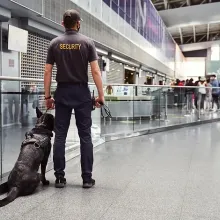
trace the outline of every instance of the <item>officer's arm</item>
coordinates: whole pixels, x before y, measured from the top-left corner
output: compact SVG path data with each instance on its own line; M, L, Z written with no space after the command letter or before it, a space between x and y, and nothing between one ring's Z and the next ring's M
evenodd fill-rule
M52 71L53 65L49 64L47 64L45 65L44 80L44 84L45 96L46 98L50 96L51 95L50 91L51 85Z
M55 63L55 59L53 49L53 42L51 42L48 49L47 58L45 67L44 78L44 84L45 96L46 98L50 96L51 95L50 91L51 85L52 74L53 64Z
M90 44L89 57L89 61L91 68L91 70L94 82L95 82L98 92L99 98L104 97L103 86L102 82L101 73L98 63L98 56L96 50L95 45L93 41L91 41Z
M98 61L96 60L94 61L93 61L90 63L92 75L98 91L99 97L103 97L104 96L103 87L102 81L100 67L99 69Z

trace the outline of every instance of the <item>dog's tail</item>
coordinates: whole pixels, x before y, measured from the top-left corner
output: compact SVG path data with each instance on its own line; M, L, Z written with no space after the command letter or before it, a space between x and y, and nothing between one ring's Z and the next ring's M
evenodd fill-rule
M19 191L17 187L12 187L14 188L11 188L6 198L5 198L1 200L0 201L0 207L6 206L7 205L12 202L18 197Z

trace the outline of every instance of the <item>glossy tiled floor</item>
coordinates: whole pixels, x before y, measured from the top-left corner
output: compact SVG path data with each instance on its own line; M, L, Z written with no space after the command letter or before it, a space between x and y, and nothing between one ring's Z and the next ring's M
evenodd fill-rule
M68 184L66 188L61 190L53 188L53 172L49 172L47 176L52 183L48 188L44 188L40 187L37 193L28 197L18 198L16 201L0 210L1 219L8 220L28 220L33 219L38 220L54 220L58 219L71 220L75 219L79 220L83 219L88 220L146 220L215 220L220 219L220 148L219 140L220 123L213 123L200 126L187 128L161 133L117 141L107 143L99 147L99 151L95 153L94 177L96 178L97 184L95 188L88 190L82 190L81 185L79 158L70 161L67 165L67 176Z
M100 121L100 115L94 115L94 113L99 113L95 111L93 113L93 122L92 131L93 141L98 141L101 132L104 136L105 135L127 132L131 132L136 131L141 129L145 129L145 130L173 125L181 124L185 124L193 122L198 121L197 112L189 116L186 116L186 111L179 109L168 109L168 119L166 122L164 119L164 113L161 117L161 120L158 119L149 121L150 120L122 121L109 121L105 123ZM3 174L8 173L12 169L20 151L20 144L24 139L25 133L33 128L35 123L36 119L31 119L25 124L14 125L7 127L3 128L2 149L2 154L3 164L2 166ZM74 117L72 117L70 128L68 133L67 142L67 147L71 148L73 146L79 146L79 140ZM212 113L208 112L201 116L201 121L213 119L220 118L220 112L216 112Z

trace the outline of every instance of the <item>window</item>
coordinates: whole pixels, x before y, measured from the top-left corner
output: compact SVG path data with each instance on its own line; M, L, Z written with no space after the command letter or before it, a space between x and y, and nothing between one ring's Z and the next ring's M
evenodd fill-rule
M125 4L126 2L125 7L126 19L127 23L131 24L131 8L132 10L131 5L131 0L125 0Z
M213 45L211 48L211 61L216 61L220 60L220 50L219 45Z
M110 7L110 0L103 0L106 4Z
M112 0L112 8L118 15L118 7L119 9L118 4L117 0ZM117 2L117 3L116 4L116 2Z

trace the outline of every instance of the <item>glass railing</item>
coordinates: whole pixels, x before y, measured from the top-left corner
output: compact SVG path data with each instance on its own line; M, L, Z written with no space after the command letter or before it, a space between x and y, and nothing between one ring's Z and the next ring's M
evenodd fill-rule
M13 167L16 160L20 152L21 144L25 137L25 133L30 130L34 127L37 120L36 113L36 106L43 112L47 111L44 104L43 82L39 80L38 81L34 80L15 81L7 80L1 80L1 134L0 159L1 179L5 178L9 173ZM78 132L75 123L74 109L73 114L71 120L69 130L66 141L66 149L67 159L70 159L79 154L79 142ZM104 142L101 138L101 124L100 109L95 109L97 110L92 112L92 120L93 122L91 130L92 135L92 139L95 146ZM94 95L97 96L97 91L95 86L91 85L89 90L94 91ZM56 83L52 83L52 95L56 88ZM49 159L50 166L52 166L52 152ZM47 112L51 112L54 116L55 110L51 110ZM52 144L54 140L52 137Z
M138 85L134 86L130 85L115 85L113 86L107 86L107 90L105 98L106 104L111 111L112 118L108 118L102 119L102 123L101 134L104 135L134 132L144 130L150 130L158 128L191 123L199 121L204 121L212 119L216 119L220 117L220 114L217 101L212 102L212 90L216 89L220 91L219 88L211 88L207 87L199 89L198 87L182 87L160 86L146 86Z
M220 115L218 103L218 95L214 93L220 89L209 88L187 87L152 86L130 85L104 85L105 97L105 104L110 110L112 117L102 117L100 108L92 112L92 136L94 147L104 142L107 136L133 133L144 130L146 131L164 127L186 124L199 121L206 121L212 119L220 119ZM6 80L0 77L1 89L1 116L0 120L1 131L0 160L1 178L5 178L12 169L20 151L21 144L25 137L25 133L33 128L36 122L36 117L35 108L39 107L40 110L45 111L44 101L43 84L42 80L21 79L11 80ZM66 149L67 159L70 159L79 154L79 139L77 129L75 123L74 110L72 117L66 143ZM95 85L89 84L91 95L94 91L96 97L97 93ZM52 154L49 161L49 169L52 168ZM56 83L52 83L52 94L56 88ZM54 110L49 111L54 115ZM212 99L213 92L214 101ZM106 116L104 110L103 115Z

